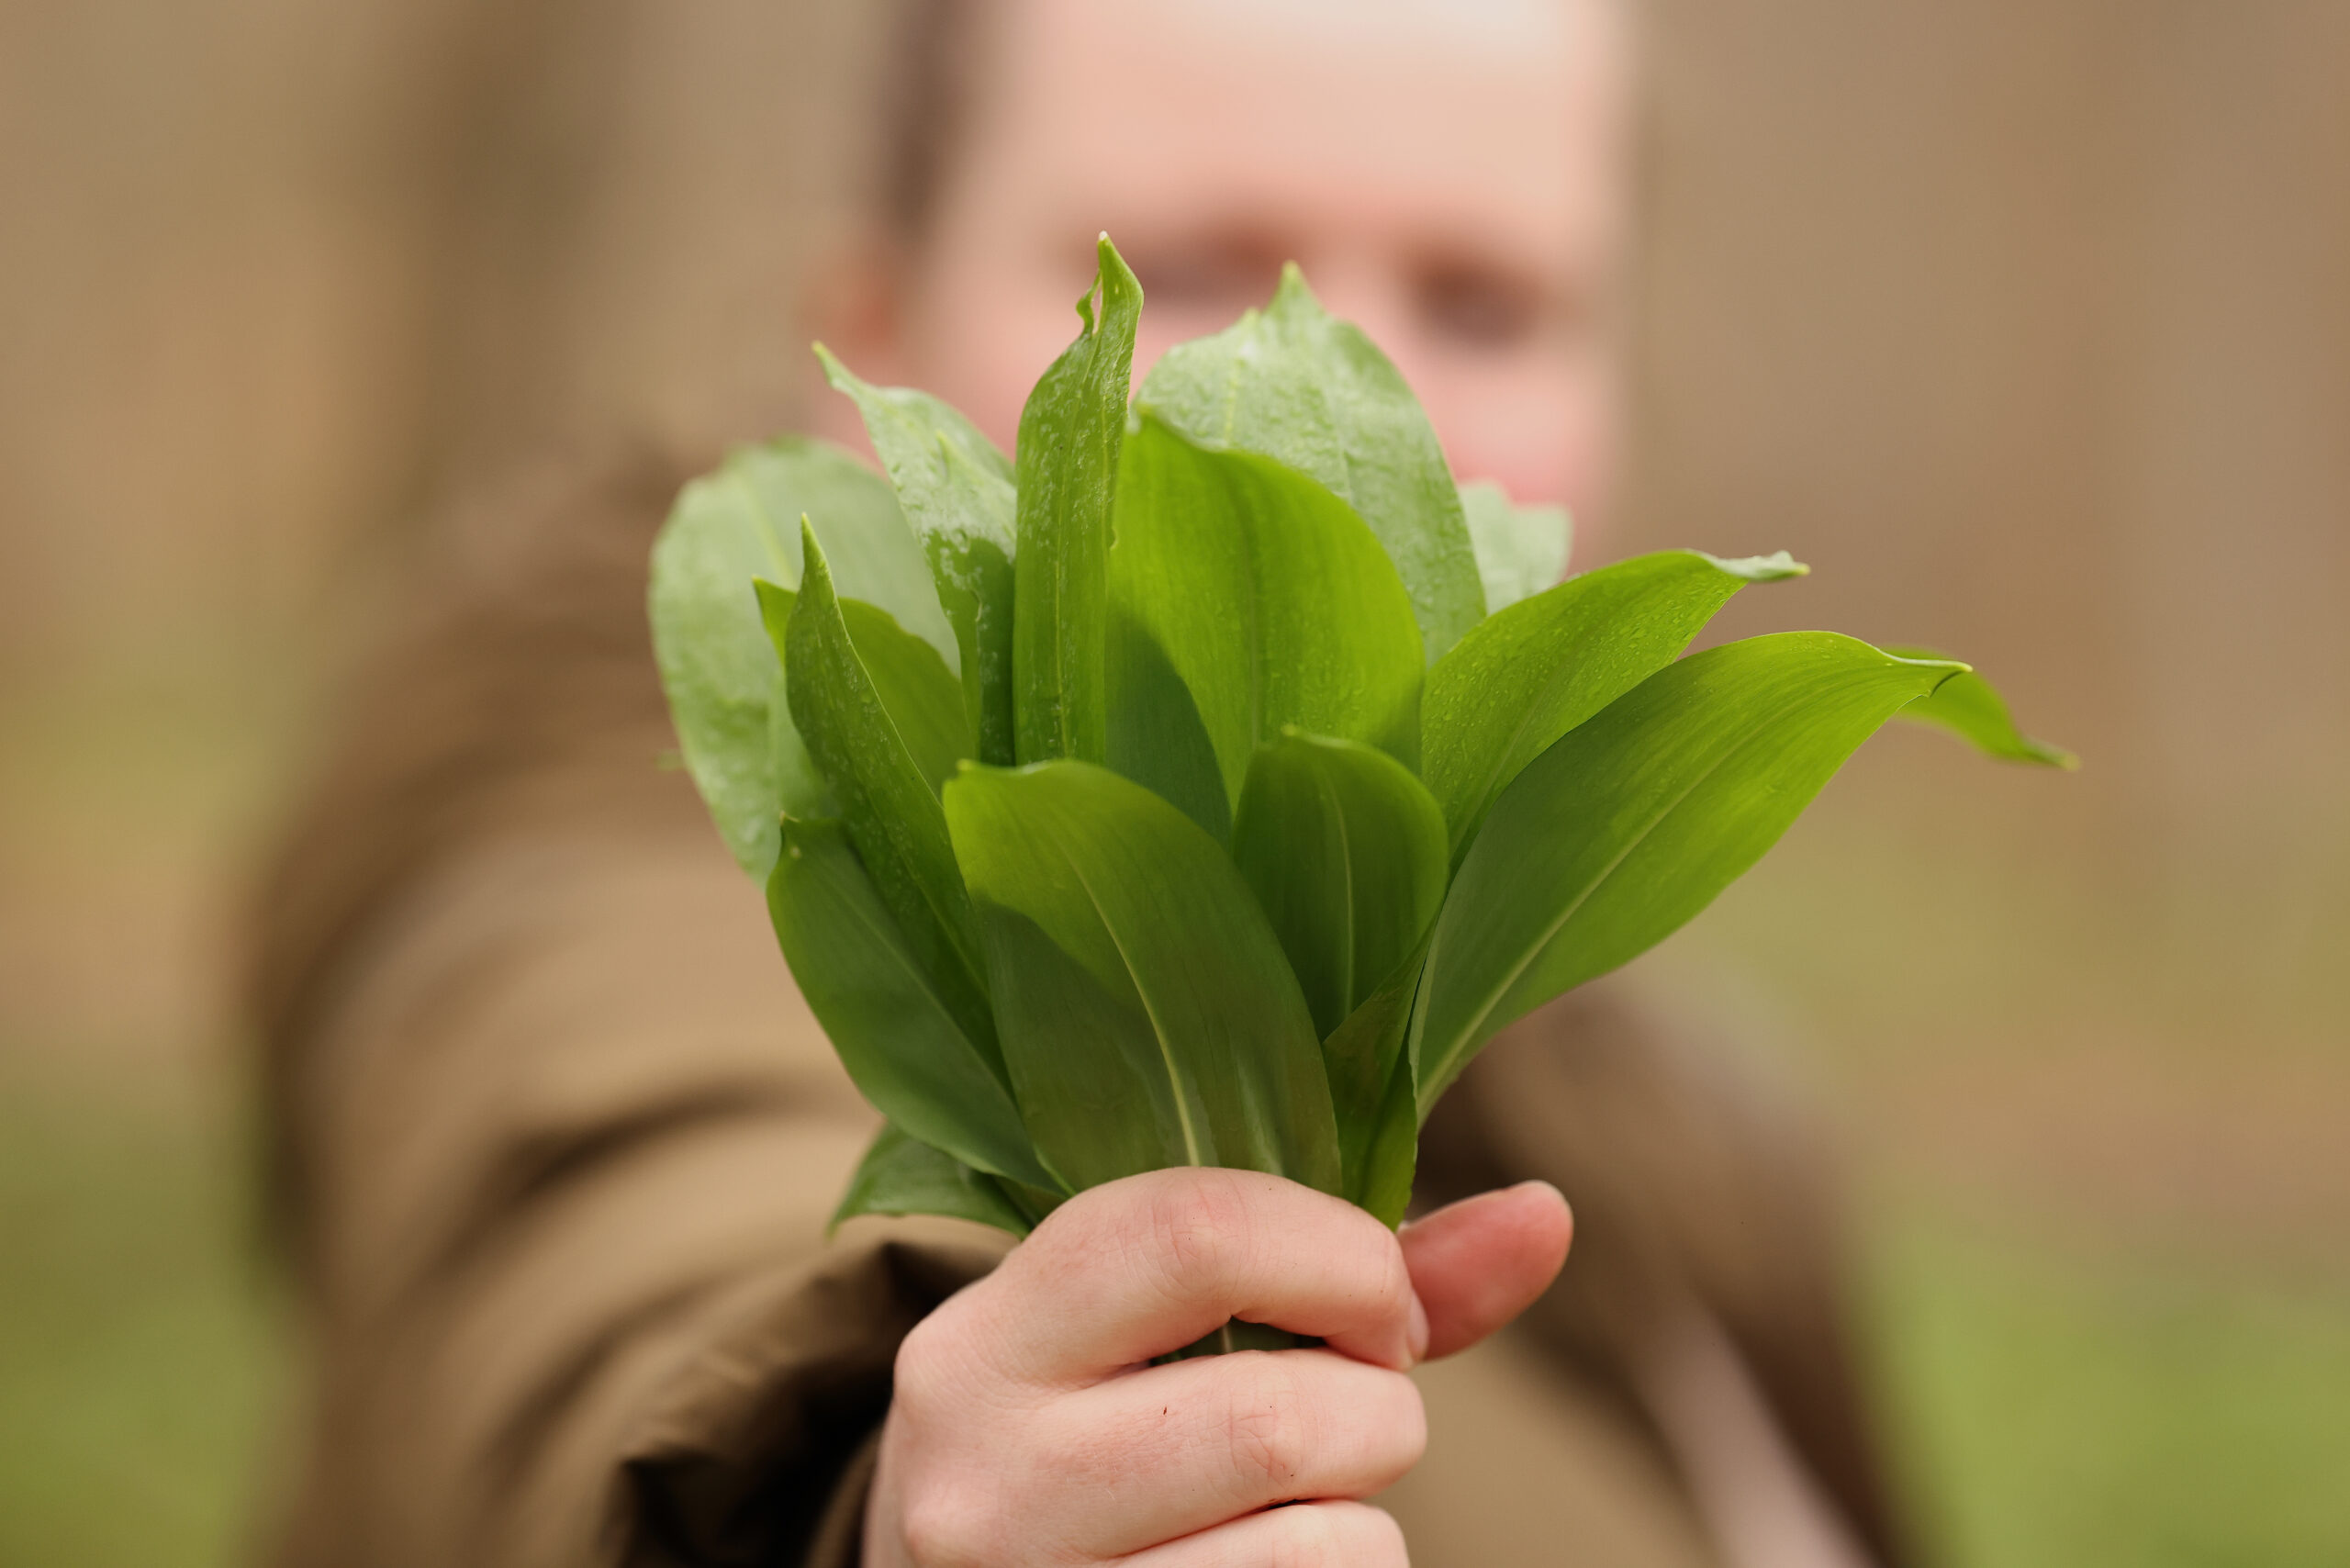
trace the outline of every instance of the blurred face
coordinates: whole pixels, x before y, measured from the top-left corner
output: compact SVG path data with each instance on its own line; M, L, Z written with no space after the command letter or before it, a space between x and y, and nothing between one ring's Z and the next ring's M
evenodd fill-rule
M1091 279L1093 235L1108 230L1145 286L1136 379L1169 344L1219 330L1269 297L1283 260L1295 259L1329 310L1363 327L1421 396L1459 477L1495 479L1518 499L1564 502L1585 528L1604 510L1615 447L1613 297L1623 214L1624 46L1607 0L1011 0L1001 8L965 137L955 153L923 252L888 270L860 308L819 323L861 375L937 392L1009 451L1029 386L1079 328L1072 305ZM853 438L856 424L843 399L822 399L829 432Z

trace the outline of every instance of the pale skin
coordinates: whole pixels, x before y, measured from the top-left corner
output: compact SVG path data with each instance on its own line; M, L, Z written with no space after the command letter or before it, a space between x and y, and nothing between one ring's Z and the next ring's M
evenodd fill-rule
M1362 327L1396 364L1426 408L1459 478L1494 480L1519 500L1568 506L1584 554L1605 532L1618 443L1617 301L1628 206L1628 44L1614 0L1001 0L968 131L958 139L932 227L916 251L878 231L846 248L816 287L811 326L867 380L920 386L951 401L1008 452L1032 383L1079 329L1073 304L1092 276L1094 236L1108 231L1147 290L1135 362L1137 381L1168 345L1217 330L1270 296L1282 261L1296 260L1327 308ZM860 446L862 429L847 402L811 387L822 433Z
M1572 1219L1557 1190L1535 1182L1462 1201L1394 1233L1352 1204L1278 1178L1235 1170L1180 1170L1127 1178L1081 1193L1055 1213L989 1277L952 1298L903 1342L867 1522L865 1561L875 1568L983 1568L996 1564L1125 1564L1135 1568L1401 1568L1407 1553L1391 1518L1361 1501L1396 1481L1421 1457L1427 1428L1410 1366L1468 1347L1512 1319L1550 1283L1568 1251ZM1323 1339L1325 1348L1222 1355L1150 1365L1235 1317Z
M1169 344L1219 330L1269 296L1281 261L1297 260L1328 308L1365 328L1416 389L1459 477L1495 479L1520 500L1563 502L1576 514L1580 554L1604 528L1617 442L1615 302L1625 202L1626 41L1606 0L1002 0L973 113L920 246L878 231L847 247L815 287L811 326L865 378L940 394L1009 451L1028 387L1073 333L1098 231L1113 235L1147 293L1136 353L1136 379ZM1122 1563L1140 1568L1381 1568L1407 1560L1393 1522L1366 1502L1419 1458L1426 1431L1409 1366L1472 1345L1517 1316L1556 1276L1572 1232L1565 1201L1539 1182L1469 1199L1394 1232L1342 1201L1253 1172L1184 1170L1141 1175L1080 1193L904 1342L867 1518L865 1561L875 1568ZM1324 1348L1148 1364L1236 1317L1323 1339ZM859 446L862 430L844 399L818 397L820 432Z

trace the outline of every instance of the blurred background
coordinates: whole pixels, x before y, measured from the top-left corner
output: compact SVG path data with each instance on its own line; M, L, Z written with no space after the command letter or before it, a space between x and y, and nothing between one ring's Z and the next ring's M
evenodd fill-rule
M1648 966L1725 1012L1827 1106L1856 1178L1871 1323L1909 1493L1953 1566L2350 1562L2350 8L2334 0L1651 1L1628 468L1611 548L1793 549L1816 575L1735 605L1728 632L1812 624L1958 649L2005 687L2030 728L2087 756L2076 777L1988 767L1927 733L1891 733L1863 752L1774 857ZM878 8L786 0L0 0L0 1565L237 1562L270 1483L289 1348L255 1221L247 1071L233 1002L241 900L347 666L439 500L540 442L636 432L709 451L804 417L795 284L857 194Z

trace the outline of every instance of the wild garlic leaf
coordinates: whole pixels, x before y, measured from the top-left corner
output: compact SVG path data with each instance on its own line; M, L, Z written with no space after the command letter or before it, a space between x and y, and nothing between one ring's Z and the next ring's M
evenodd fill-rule
M909 756L934 794L970 752L970 736L954 683L934 647L902 630L887 612L857 599L839 599L837 604L852 646ZM789 624L798 596L763 579L755 584L768 633L781 661L789 644Z
M1572 529L1569 513L1558 506L1516 506L1498 485L1483 480L1461 485L1460 495L1483 588L1488 616L1557 584L1564 574L1572 549Z
M1014 745L1018 762L1067 757L1101 762L1106 754L1105 642L1108 623L1112 502L1126 422L1134 341L1143 295L1134 276L1104 234L1099 243L1095 286L1078 305L1082 331L1037 382L1022 414L1017 444L1017 537L1013 626Z
M908 627L953 646L919 553L887 485L845 452L826 442L789 438L736 450L717 471L685 486L653 550L648 605L655 655L686 765L730 849L744 868L763 882L777 857L778 810L811 816L828 809L822 784L781 706L777 658L763 631L752 581L761 577L792 588L800 579L800 517L810 515L848 593L889 608Z
M1416 778L1384 753L1351 742L1307 734L1292 727L1259 750L1250 764L1234 823L1232 855L1286 953L1320 1036L1335 1030L1406 958L1427 931L1442 900L1449 867L1442 812Z
M1324 1061L1337 1122L1347 1196L1394 1225L1409 1197L1416 1127L1408 1073L1398 1077L1410 1008L1449 869L1442 813L1417 778L1387 755L1359 744L1291 732L1259 750L1248 772L1235 822L1232 854L1280 941L1324 1040Z
M1010 771L968 767L946 790L946 813L983 935L1001 1045L1025 1124L1040 1158L1076 1191L1149 1169L1218 1166L1270 1171L1336 1193L1342 1176L1329 1092L1312 1021L1274 935L1225 851L1190 819L1141 786L1083 762L1058 762Z
M1677 656L1723 604L1747 583L1796 577L1807 570L1784 554L1729 561L1690 550L1645 554L1574 577L1501 610L1478 626L1430 671L1422 711L1425 779L1444 811L1457 860L1494 799L1535 756Z
M1393 1229L1401 1225L1409 1207L1416 1171L1417 1136L1420 1123L1415 1082L1408 1053L1398 1052L1387 1092L1372 1126L1360 1186L1349 1190L1350 1198Z
M796 981L861 1093L893 1124L968 1165L1038 1186L1056 1185L1033 1155L987 1012L952 1007L912 953L839 823L794 820L783 823L784 846L767 892L772 924Z
M1929 696L1910 704L1896 716L1901 720L1945 730L1969 741L1986 755L2002 759L2076 770L2079 766L2079 757L2067 750L2028 737L2018 729L2004 700L1987 681L1971 669L1952 677ZM1947 659L1949 655L1917 647L1884 645L1882 650L1897 657L1915 659Z
M924 666L903 654L907 637L868 666L849 628L822 551L811 533L806 540L806 573L786 625L786 671L791 713L840 805L848 835L921 967L941 993L968 1037L983 1037L987 1002L969 908L930 774L904 736L920 725L901 726L898 715L946 710L960 717L959 690L941 660ZM886 690L876 682L876 671L892 683Z
M1138 405L1202 446L1257 453L1306 474L1353 508L1385 550L1404 585L1427 659L1438 657L1486 613L1480 575L1460 499L1434 431L1416 398L1390 361L1358 328L1327 315L1292 263L1266 309L1248 311L1228 330L1169 349L1146 377Z
M856 377L820 343L815 349L832 386L856 401L871 441L929 563L940 602L957 644L965 706L979 760L1002 766L1013 762L1013 651L1016 500L1012 465L964 416L939 398L913 389L876 387Z
M1324 1041L1324 1059L1338 1126L1347 1196L1393 1227L1400 1223L1409 1202L1416 1167L1418 1119L1413 1073L1407 1048L1408 1028L1424 977L1434 930L1432 923L1410 951Z
M1352 509L1305 475L1256 454L1201 446L1147 411L1127 439L1121 466L1112 579L1113 600L1112 766L1174 800L1213 834L1223 833L1222 812L1237 800L1252 757L1287 726L1379 747L1408 766L1416 763L1422 655L1407 597L1387 555ZM1213 752L1224 798L1199 801L1197 738Z
M1541 753L1501 793L1454 879L1438 918L1411 1044L1421 1118L1493 1032L1540 1003L1637 956L1691 919L1771 846L1855 748L1886 720L1965 666L1897 659L1847 636L1794 632L1729 644L1667 666Z
M827 1235L849 1219L867 1215L925 1215L964 1219L1024 1238L1034 1224L1007 1194L1002 1183L887 1123L867 1150L827 1227Z

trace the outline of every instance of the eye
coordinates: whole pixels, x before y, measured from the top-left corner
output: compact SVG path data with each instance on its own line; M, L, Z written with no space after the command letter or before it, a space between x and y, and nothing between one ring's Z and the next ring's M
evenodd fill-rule
M1173 241L1143 242L1128 259L1152 307L1228 318L1268 301L1278 281L1282 258L1279 247L1260 238L1244 233L1223 233Z
M1522 346L1541 331L1550 295L1539 281L1515 269L1471 258L1442 259L1425 267L1415 283L1415 304L1424 330L1432 338L1481 353L1503 352Z

